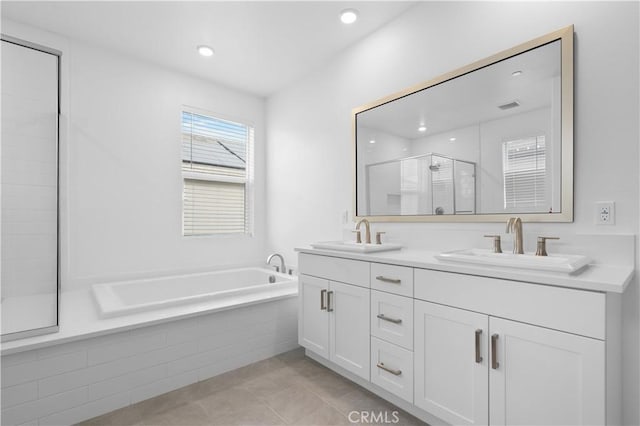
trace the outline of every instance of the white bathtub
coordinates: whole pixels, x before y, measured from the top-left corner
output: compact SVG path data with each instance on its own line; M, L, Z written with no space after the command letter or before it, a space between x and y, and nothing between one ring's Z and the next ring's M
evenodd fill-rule
M124 281L93 285L93 293L102 317L109 317L162 308L169 306L202 302L214 299L230 299L252 294L268 293L279 290L293 289L297 287L297 278L267 269L255 268L243 268L223 271L164 277L159 278Z

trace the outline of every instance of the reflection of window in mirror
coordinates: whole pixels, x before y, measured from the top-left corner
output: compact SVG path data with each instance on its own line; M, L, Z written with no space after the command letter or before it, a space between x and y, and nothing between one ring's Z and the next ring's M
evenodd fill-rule
M504 189L504 211L525 211L538 212L547 211L550 204L546 189L546 152L545 135L518 139L503 142L503 167Z

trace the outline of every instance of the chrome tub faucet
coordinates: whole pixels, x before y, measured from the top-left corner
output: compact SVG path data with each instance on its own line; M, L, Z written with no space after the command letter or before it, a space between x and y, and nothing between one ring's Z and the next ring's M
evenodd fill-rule
M275 266L276 272L280 272L286 274L287 272L284 259L282 255L278 253L273 253L268 257L266 262L268 266L269 264L270 266L272 259L277 256L280 260L281 265L279 266Z

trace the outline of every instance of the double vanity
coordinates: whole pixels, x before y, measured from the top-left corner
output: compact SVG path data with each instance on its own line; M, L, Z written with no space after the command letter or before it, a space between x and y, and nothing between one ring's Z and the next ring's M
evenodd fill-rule
M299 248L299 344L306 348L308 355L431 424L619 424L621 419L620 296L630 278L630 269L591 265L573 274L479 265L437 259L437 253L415 250L364 253L312 248Z
M352 110L353 133L355 242L325 242L299 249L299 344L305 347L309 356L431 424L613 425L621 423L621 296L633 273L633 268L591 264L586 256L547 254L546 241L556 237L538 236L536 255L523 253L522 222L573 222L573 26L569 26ZM379 231L373 244L368 222L506 222L508 233L514 233L514 254L502 253L499 236L493 235L493 250L468 249L442 253L405 249L381 241ZM634 250L633 239L628 247L615 246L626 255ZM580 252L597 242L575 243ZM464 109L451 99L465 99ZM362 238L360 224L366 224L366 236Z

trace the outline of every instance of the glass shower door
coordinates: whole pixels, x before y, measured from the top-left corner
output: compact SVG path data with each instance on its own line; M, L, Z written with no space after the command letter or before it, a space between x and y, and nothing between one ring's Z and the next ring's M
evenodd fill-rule
M56 331L58 323L58 168L59 54L46 48L2 36L1 95L2 109L0 154L1 166L1 329L3 341Z

